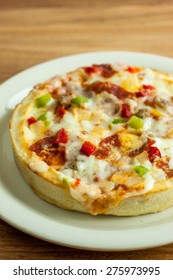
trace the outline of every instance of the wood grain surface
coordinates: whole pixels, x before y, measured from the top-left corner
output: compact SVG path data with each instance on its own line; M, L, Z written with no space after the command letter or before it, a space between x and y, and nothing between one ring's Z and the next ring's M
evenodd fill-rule
M173 1L149 0L143 1L131 0L127 1L111 0L73 0L75 1L65 0L61 1L57 0L20 0L0 0L0 82L29 67L47 60L53 59L59 57L77 53L110 50L122 50L139 51L158 54L171 57L173 58ZM94 252L68 248L48 243L35 238L21 232L13 228L1 220L0 223L0 259L91 259L107 259L111 260L124 259L173 259L173 244L165 246L145 250L126 252Z

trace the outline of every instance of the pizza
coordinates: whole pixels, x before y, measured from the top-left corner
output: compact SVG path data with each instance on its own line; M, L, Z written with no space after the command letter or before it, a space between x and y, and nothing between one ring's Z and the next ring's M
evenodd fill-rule
M81 67L75 70L36 85L28 95L21 103L17 105L13 113L10 124L10 131L16 164L26 181L41 198L62 208L76 211L89 213L93 215L104 214L123 216L139 215L161 211L173 205L173 75L149 68L113 63L111 64L97 64Z

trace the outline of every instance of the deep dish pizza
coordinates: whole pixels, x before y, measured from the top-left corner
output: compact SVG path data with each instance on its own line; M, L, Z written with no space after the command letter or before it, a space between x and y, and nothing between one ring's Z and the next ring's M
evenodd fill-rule
M26 98L15 108L11 121L10 129L16 163L25 179L40 197L63 208L90 213L94 215L100 214L125 215L136 215L160 211L173 205L173 75L146 68L115 64L103 64L84 67L36 85Z

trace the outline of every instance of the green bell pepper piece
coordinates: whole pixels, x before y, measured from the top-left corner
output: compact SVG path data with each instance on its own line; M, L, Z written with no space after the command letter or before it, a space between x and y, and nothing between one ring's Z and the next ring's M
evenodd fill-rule
M144 175L148 172L149 172L149 169L143 166L136 166L135 165L134 170L138 175L142 177Z
M50 100L51 98L51 94L47 94L43 95L39 97L35 100L35 106L38 108L45 107Z

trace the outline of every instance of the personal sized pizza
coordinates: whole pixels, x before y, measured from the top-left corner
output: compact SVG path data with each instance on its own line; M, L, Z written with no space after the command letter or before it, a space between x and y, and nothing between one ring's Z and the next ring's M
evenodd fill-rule
M38 195L47 201L63 208L93 214L107 214L123 216L144 214L160 211L173 205L173 75L148 68L137 67L118 64L96 64L79 68L71 72L53 78L41 84L37 84L24 100L14 110L10 125L10 130L13 146L15 159L18 167L25 179Z

